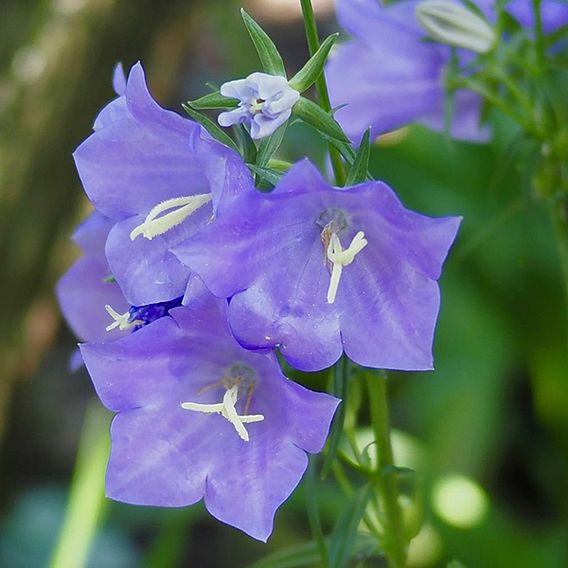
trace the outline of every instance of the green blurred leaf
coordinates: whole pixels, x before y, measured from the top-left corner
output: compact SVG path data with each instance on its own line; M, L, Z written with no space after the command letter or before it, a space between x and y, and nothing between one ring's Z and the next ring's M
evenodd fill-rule
M306 509L312 533L316 542L320 556L321 562L323 568L328 568L329 564L329 557L326 543L324 537L319 513L318 502L318 485L316 477L316 463L317 457L312 455L309 458L308 472L306 478Z
M277 151L281 144L285 134L287 126L287 122L281 126L271 135L263 139L259 144L256 164L261 167L266 165L276 151Z
M206 129L212 137L225 145L238 152L240 151L235 143L217 124L210 119L186 104L181 104L187 114Z
M289 80L289 86L301 93L308 89L318 78L321 74L330 51L334 44L339 34L337 33L328 37L320 46L316 52L296 74Z
M286 77L285 68L284 63L275 45L270 38L264 31L244 9L241 9L241 15L250 36L256 49L264 71L270 74Z
M350 558L354 555L356 548L354 544L356 540L358 527L365 512L368 501L372 494L373 486L369 483L359 490L355 496L341 515L338 520L329 544L330 568L344 568Z
M333 368L333 385L334 395L342 400L339 406L334 417L328 442L327 450L322 470L322 477L325 478L328 474L332 464L335 459L342 434L346 413L347 403L349 364L347 357L343 355Z
M355 185L364 181L368 178L368 167L370 152L370 135L371 129L369 128L363 135L361 142L354 161L349 170L346 182L347 186Z
M350 143L340 126L330 114L326 112L314 102L302 96L293 108L293 113L302 120L313 127L320 132L328 136L332 139L346 144Z
M216 92L205 95L195 100L187 102L187 105L196 110L216 109L233 108L237 107L239 102L238 99L222 96L218 90Z

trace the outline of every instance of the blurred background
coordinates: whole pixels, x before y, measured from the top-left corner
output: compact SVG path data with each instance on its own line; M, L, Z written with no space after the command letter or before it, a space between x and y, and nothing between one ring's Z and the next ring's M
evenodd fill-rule
M132 507L100 499L108 441L96 435L111 419L98 403L84 369L71 374L68 363L76 342L59 315L54 293L55 282L79 254L69 238L74 226L89 213L70 154L89 133L97 111L113 97L110 79L115 62L122 61L126 68L141 58L147 72L152 93L162 105L181 111L180 103L207 93L206 81L216 84L246 75L260 67L237 11L241 4L265 27L281 50L291 76L308 57L297 0L137 0L0 0L0 285L2 292L0 336L0 567L47 567L56 553L58 567L76 566L61 550L88 548L88 567L240 567L310 539L303 485L280 509L271 541L265 546L210 518L201 505L179 511ZM410 548L410 567L466 566L471 567L568 567L568 398L567 311L553 233L544 207L535 201L530 190L531 150L504 119L494 116L495 138L489 145L460 144L416 126L386 136L372 149L372 173L392 185L408 207L433 215L463 215L464 223L441 280L443 302L435 346L436 372L394 375L390 384L398 463L419 470L424 525ZM293 125L280 156L291 161L307 155L325 169L325 147L309 128ZM329 531L347 502L331 478L324 483L318 496L324 528ZM322 35L336 31L332 0L314 2ZM324 373L303 379L314 388L325 389ZM362 566L382 566L381 560L370 560Z

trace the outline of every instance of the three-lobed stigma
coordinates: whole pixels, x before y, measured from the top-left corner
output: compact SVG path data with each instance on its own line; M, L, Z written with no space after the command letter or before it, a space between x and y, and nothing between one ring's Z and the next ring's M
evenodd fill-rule
M220 414L233 425L240 438L247 442L249 441L249 433L243 424L264 421L264 415L239 415L236 410L235 406L238 399L238 390L239 386L236 384L226 390L222 402L214 404L204 404L192 402L186 402L180 403L183 409L209 414L215 413Z

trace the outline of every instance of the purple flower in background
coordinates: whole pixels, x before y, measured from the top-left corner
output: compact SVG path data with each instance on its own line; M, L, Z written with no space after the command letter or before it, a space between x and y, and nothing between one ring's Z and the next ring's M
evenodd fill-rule
M271 533L275 511L297 485L307 466L306 452L319 452L323 447L338 400L328 395L308 390L283 377L273 352L246 351L234 340L227 325L225 301L213 298L196 279L191 285L189 306L172 309L171 318L164 318L121 340L106 344L85 344L80 348L98 394L105 406L117 413L111 428L111 453L107 471L106 488L108 497L133 504L175 507L190 505L204 498L206 507L213 516L244 531L255 538L265 541Z
M344 350L354 362L371 367L410 370L432 369L432 340L439 307L439 291L437 283L444 260L455 237L460 221L458 217L430 218L405 209L390 188L381 182L369 182L348 188L331 188L307 160L295 165L271 194L247 193L235 200L214 225L205 229L194 239L177 247L174 252L198 274L213 293L220 297L232 297L229 312L230 324L237 338L244 346L268 347L277 345L290 364L301 370L317 370L334 364Z
M250 126L250 131L252 139L260 139L270 135L290 117L292 108L300 97L300 93L289 86L286 78L257 72L250 75L246 78L225 83L221 86L220 93L224 96L239 99L240 103L236 109L221 113L218 118L219 124L225 128L235 124L244 123Z
M340 23L351 35L353 39L343 44L329 61L326 70L333 107L344 105L334 115L351 139L358 142L363 132L371 125L373 137L416 121L436 130L444 130L444 73L450 59L450 46L424 41L428 36L416 17L417 7L423 3L417 0L403 0L385 6L378 0L337 0L337 13ZM483 101L478 94L460 89L455 96L451 134L454 138L475 142L488 141L490 129L479 125ZM554 0L544 0L542 4L543 25L547 33L568 22L568 6ZM515 0L508 5L508 9L524 27L532 25L531 0ZM490 0L477 0L476 3L491 22L495 19L494 2ZM472 53L460 48L457 52L460 64L471 61Z
M129 303L133 305L146 305L169 301L183 295L190 273L171 252L170 248L191 237L243 188L252 187L252 178L240 155L208 137L198 124L160 107L148 92L142 67L138 62L131 70L127 81L118 67L113 82L119 96L102 110L94 125L95 132L76 150L74 157L85 191L97 210L113 222L106 245L106 255L112 272Z

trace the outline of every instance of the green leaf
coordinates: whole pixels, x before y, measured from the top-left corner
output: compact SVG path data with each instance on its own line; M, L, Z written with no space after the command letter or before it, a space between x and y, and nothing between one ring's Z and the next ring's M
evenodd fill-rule
M247 164L249 168L257 177L273 186L277 185L284 174L282 172L272 168L262 167L255 165L251 164Z
M318 564L320 557L317 545L313 542L294 546L278 551L255 563L248 568L296 568L308 566L313 566Z
M241 9L241 15L248 32L252 40L257 52L263 68L265 72L274 75L286 76L284 63L275 45L266 33L252 18L244 9Z
M280 146L285 134L287 126L287 122L281 126L271 135L263 139L259 144L257 158L256 162L258 166L265 166Z
M327 451L322 469L322 478L326 477L336 456L339 444L343 431L347 405L346 402L348 385L349 363L347 358L344 354L333 368L333 373L334 395L342 400L339 406L334 417L329 438Z
M308 469L306 480L306 509L313 537L317 545L322 566L329 567L329 560L327 548L322 529L318 505L318 486L316 478L316 456L310 455Z
M243 124L238 124L233 127L237 137L237 139L241 148L241 153L246 163L256 163L257 149L249 133L246 129Z
M341 515L338 520L329 544L330 562L330 568L344 568L352 555L355 547L354 546L357 536L357 530L365 511L369 499L372 494L373 486L367 483L356 495Z
M187 114L206 129L212 137L239 153L239 150L235 143L217 124L207 117L185 104L181 104Z
M355 185L364 181L368 178L368 167L370 152L370 134L371 130L370 128L364 133L355 159L349 170L346 182L347 186Z
M299 70L289 82L289 86L301 93L308 89L316 81L323 71L324 65L331 49L335 42L339 34L336 33L328 37L320 46L316 52L307 62L300 71Z
M299 101L293 106L293 113L302 120L313 127L320 132L327 135L332 139L347 144L351 143L344 133L340 126L330 114L326 112L314 102L304 97L300 97Z
M187 105L196 110L214 109L233 108L237 107L239 102L237 99L225 97L218 91L208 94L195 100L187 102Z

